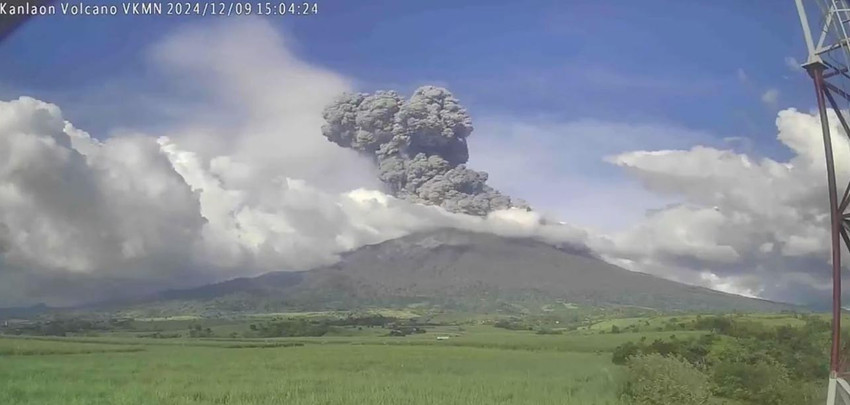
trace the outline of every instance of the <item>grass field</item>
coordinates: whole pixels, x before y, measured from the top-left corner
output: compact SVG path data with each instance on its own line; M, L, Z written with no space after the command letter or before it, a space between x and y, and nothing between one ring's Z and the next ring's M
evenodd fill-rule
M0 360L0 404L13 404L299 404L620 404L617 395L621 369L611 364L609 354L589 353L590 335L574 341L564 336L539 336L517 333L523 349L531 348L536 337L541 339L536 351L489 347L499 338L479 330L482 347L475 347L475 339L470 339L461 346L427 343L425 339L369 340L312 339L302 346L226 349L228 341L199 341L204 345L180 344L153 345L131 341L124 345L75 341L32 339L0 339L0 348L17 347L17 351L3 350ZM571 352L563 349L573 343L579 351ZM552 338L564 338L565 342L553 343ZM134 352L110 352L133 348ZM604 342L599 349L610 346L611 342Z
M625 329L633 325L645 330L653 330L657 328L662 328L669 323L687 323L695 321L698 315L673 315L669 316L640 317L612 319L600 321L593 324L588 329L594 331L609 331L613 325L621 329ZM744 315L740 315L737 319L757 322L764 325L775 326L780 326L785 325L795 327L804 325L805 321L785 314L748 314ZM850 321L850 318L845 317L844 322ZM827 320L831 318L824 315L823 319Z
M533 331L496 328L476 318L459 323L428 326L427 332L398 337L388 336L388 327L338 327L322 337L257 338L249 335L253 324L274 319L337 316L329 313L282 313L230 318L177 317L134 320L130 328L71 334L66 337L42 336L0 336L0 405L164 404L311 404L527 404L626 405L620 394L626 369L612 363L612 351L625 342L695 338L707 331L661 330L674 324L693 322L695 315L602 319L576 330L544 335ZM735 316L773 327L783 325L796 326L805 322L792 315L759 314ZM210 337L190 338L187 333L191 325L200 323L211 331ZM715 398L711 405L740 405L744 403ZM152 337L152 331L168 334L170 338ZM613 325L621 329L621 333L610 333Z
M59 354L81 354L115 352L133 352L144 351L143 347L136 345L117 345L90 343L79 343L67 341L24 339L0 339L0 356L19 356L36 355Z

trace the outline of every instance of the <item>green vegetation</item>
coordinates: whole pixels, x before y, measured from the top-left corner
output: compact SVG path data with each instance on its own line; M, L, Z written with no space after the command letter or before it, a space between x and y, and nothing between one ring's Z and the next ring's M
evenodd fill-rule
M136 352L146 350L140 346L99 344L57 341L48 341L28 339L8 339L0 339L0 356L18 356L41 355L72 354L102 353L107 352Z
M17 335L64 336L71 334L87 333L92 334L113 330L127 328L133 321L129 319L115 318L104 319L76 317L53 317L45 320L14 325L6 330L5 333Z
M0 338L0 403L5 404L297 404L400 403L423 404L574 404L647 405L652 404L763 405L808 404L820 401L825 376L828 324L822 316L794 314L760 315L660 315L653 313L640 317L612 309L562 308L545 313L519 316L443 313L426 309L403 312L371 311L256 314L238 317L180 317L137 319L103 317L15 320L0 330L8 336Z
M616 348L612 354L612 361L616 364L628 364L631 371L634 361L643 362L649 356L660 356L672 362L684 361L711 384L711 392L717 397L735 400L750 404L778 405L803 404L813 403L817 398L817 387L826 374L828 357L826 351L830 330L829 325L822 318L814 316L801 316L802 326L766 324L742 317L722 316L698 317L690 322L678 324L682 329L711 331L700 338L657 340L647 343L646 339L626 343ZM658 389L664 389L670 382L662 378L658 380ZM627 395L638 400L634 393L627 391ZM639 375L634 375L630 378L644 378ZM645 369L636 372L645 373Z
M323 336L329 332L330 328L327 323L319 322L310 322L304 319L294 319L296 320L281 321L255 324L251 324L250 329L255 332L257 337L296 337Z
M502 350L442 345L431 337L426 344L384 344L377 338L334 344L334 340L313 340L300 347L225 350L215 347L164 345L145 346L145 351L138 353L99 353L80 356L11 356L0 359L0 403L7 404L235 404L400 404L622 404L617 398L619 367L611 365L607 357L589 353Z
M689 362L675 357L667 357L656 353L636 356L630 360L628 368L628 380L625 386L624 392L634 405L666 405L670 404L685 405L700 405L707 404L712 396L708 378Z

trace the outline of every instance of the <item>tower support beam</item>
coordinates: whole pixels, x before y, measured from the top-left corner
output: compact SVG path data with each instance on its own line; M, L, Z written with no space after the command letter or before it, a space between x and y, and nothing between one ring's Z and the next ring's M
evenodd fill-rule
M823 76L825 67L822 63L808 63L806 68L814 83L821 123L826 162L831 226L833 295L832 312L832 341L830 353L830 372L833 377L839 372L841 304L841 258L840 235L842 223L842 216L838 209L839 205L838 201L833 151L826 102L826 88Z
M830 217L832 292L832 336L830 354L827 405L850 404L850 384L842 377L841 342L841 263L842 243L850 249L850 214L844 214L850 205L850 183L839 200L833 149L830 130L828 109L832 109L846 136L850 137L850 125L834 96L838 95L850 103L850 94L846 91L850 86L850 17L850 8L847 0L794 0L802 26L802 31L807 51L806 61L802 66L808 73L814 84L823 138L827 175ZM811 21L806 11L819 13ZM812 32L820 34L815 45Z

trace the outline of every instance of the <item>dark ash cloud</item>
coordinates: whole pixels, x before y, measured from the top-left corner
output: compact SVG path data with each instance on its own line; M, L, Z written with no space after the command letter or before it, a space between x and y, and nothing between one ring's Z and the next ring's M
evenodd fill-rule
M474 131L470 116L448 90L432 86L419 87L406 102L394 91L379 91L373 94L345 94L326 107L323 113L326 123L322 128L323 135L337 145L355 150L371 157L379 169L378 177L394 196L418 203L439 206L451 212L483 216L496 210L529 207L524 201L507 196L487 185L488 173L469 169L464 165L470 157L466 139Z

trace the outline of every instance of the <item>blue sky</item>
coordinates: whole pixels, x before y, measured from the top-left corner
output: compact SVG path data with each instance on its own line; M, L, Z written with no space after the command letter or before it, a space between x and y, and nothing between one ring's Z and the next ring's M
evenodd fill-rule
M407 94L421 84L445 85L469 108L477 128L470 141L473 167L490 171L493 184L576 223L610 229L635 218L647 208L670 201L643 192L615 168L602 162L603 155L637 149L687 148L696 143L735 146L752 154L784 159L791 155L776 140L775 113L790 106L809 111L815 99L808 78L787 66L786 57L802 58L804 47L793 1L596 1L357 1L321 0L317 16L270 18L302 58L353 79L360 90L395 89ZM145 49L184 24L211 24L216 17L54 17L33 19L0 47L0 99L28 95L59 104L69 121L101 138L120 127L145 128L167 120L161 111L137 108L145 98L183 97L146 62ZM515 168L496 166L505 150L546 154L523 157L518 164L538 165L530 169L538 181L507 177ZM613 200L629 199L634 206L620 217L581 211L604 205L616 210ZM531 132L533 146L523 149L509 142L522 136L505 128ZM775 103L763 102L762 96L771 88L779 92ZM723 138L746 137L748 142L727 143ZM589 140L583 137L603 137L611 141Z

